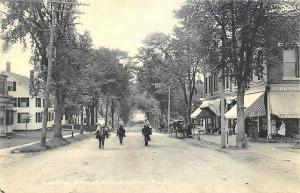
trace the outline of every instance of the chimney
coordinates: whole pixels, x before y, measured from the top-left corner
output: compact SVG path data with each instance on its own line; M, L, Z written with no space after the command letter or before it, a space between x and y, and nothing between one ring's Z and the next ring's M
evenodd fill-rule
M11 63L10 62L6 62L6 72L11 72Z

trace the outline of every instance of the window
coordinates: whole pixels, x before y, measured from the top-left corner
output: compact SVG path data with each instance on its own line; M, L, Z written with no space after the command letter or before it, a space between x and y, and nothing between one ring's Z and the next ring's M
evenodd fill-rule
M299 78L299 50L298 48L295 48L291 49L285 49L283 52L283 77L286 78Z
M0 124L1 126L4 125L5 111L5 107L0 107Z
M205 77L205 81L204 86L205 94L209 93L208 92L208 79L209 78Z
M6 125L13 125L13 110L6 110Z
M229 82L230 78L226 76L225 79L225 89L228 89L229 87L230 82L229 84Z
M42 117L43 113L39 112L37 112L36 115L36 121L37 123L42 122L42 121L43 117L42 119L43 115Z
M215 92L219 90L218 79L218 75L215 73L213 76L213 91Z
M29 98L18 98L18 107L29 107Z
M53 119L54 117L54 113L52 112L48 112L48 121L51 121L55 119Z
M213 93L213 79L212 75L210 76L209 77L209 93Z
M41 98L36 98L36 107L41 107Z
M18 113L18 123L26 123L26 119L29 123L28 118L29 120L29 113Z
M5 91L5 79L4 78L0 78L0 94L6 95L4 94L6 94Z
M13 98L13 103L14 107L17 107L18 102L17 104L17 98Z
M10 81L8 81L7 83L8 89L8 91L16 91L16 82Z

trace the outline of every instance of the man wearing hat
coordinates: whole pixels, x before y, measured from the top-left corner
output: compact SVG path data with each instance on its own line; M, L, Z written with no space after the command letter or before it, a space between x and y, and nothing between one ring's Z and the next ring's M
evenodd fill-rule
M97 129L95 134L97 139L99 140L99 146L100 150L102 147L104 150L104 148L105 132L104 127L100 121L100 119L97 124Z

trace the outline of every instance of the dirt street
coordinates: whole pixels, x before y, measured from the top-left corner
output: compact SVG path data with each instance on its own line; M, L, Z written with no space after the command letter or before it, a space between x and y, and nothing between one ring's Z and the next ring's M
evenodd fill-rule
M69 146L46 152L33 154L9 154L3 150L0 151L0 189L7 193L108 193L200 193L204 192L211 193L218 192L226 193L271 192L293 193L300 192L300 158L298 150L292 150L276 148L265 149L261 148L245 150L229 150L223 151L208 145L202 145L193 139L176 139L163 134L154 134L149 147L144 147L143 140L141 133L128 133L123 145L119 145L117 137L113 134L110 139L106 140L105 149L101 150L97 148L97 140L92 138L78 142Z

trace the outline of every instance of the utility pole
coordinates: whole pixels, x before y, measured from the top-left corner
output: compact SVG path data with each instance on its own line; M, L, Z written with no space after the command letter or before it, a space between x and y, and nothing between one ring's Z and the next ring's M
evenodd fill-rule
M220 81L219 88L220 86L220 103L221 109L220 107L221 114L220 112L221 124L221 148L226 148L227 140L227 132L225 128L225 95L224 82L225 77L224 74L224 70L222 67Z
M48 116L49 100L49 94L51 79L52 66L53 58L53 52L54 38L54 34L56 22L56 17L55 10L56 6L54 3L53 6L51 13L52 17L50 32L50 40L47 54L48 60L48 64L47 75L45 93L45 99L43 115L42 132L41 142L42 146L45 146L46 144L46 133Z
M168 119L167 122L168 122L167 126L169 133L170 134L171 134L170 127L170 86L168 86L168 111L167 115L168 113L167 118Z
M52 71L53 55L55 55L54 48L54 41L56 22L56 12L70 12L74 13L77 11L58 10L57 7L58 4L62 4L67 5L65 4L72 5L87 5L89 4L76 3L75 1L59 0L50 0L51 16L51 17L50 40L47 54L48 60L47 76L45 90L44 96L45 98L42 127L41 142L42 146L46 146L46 133L48 117L49 99L49 95L51 80L52 80L51 75Z

